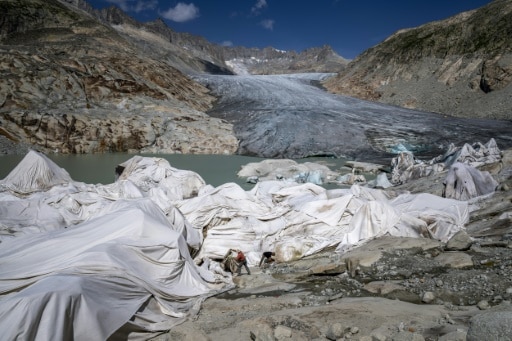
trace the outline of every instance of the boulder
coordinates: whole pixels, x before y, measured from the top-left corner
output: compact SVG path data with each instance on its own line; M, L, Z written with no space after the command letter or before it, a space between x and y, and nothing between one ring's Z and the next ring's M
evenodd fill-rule
M473 241L466 231L462 230L461 230L455 234L447 243L446 248L446 250L451 251L459 251L468 250L471 246L472 245Z
M471 318L469 324L469 328L467 334L467 341L493 340L508 341L512 340L512 306L509 304L503 304L490 310L487 310Z

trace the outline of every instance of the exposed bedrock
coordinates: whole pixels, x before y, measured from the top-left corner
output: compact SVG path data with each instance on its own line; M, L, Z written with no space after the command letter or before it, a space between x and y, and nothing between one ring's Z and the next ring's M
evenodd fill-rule
M237 147L237 141L233 134L232 126L224 121L208 117L203 113L190 110L179 113L171 113L160 107L164 111L126 115L123 111L113 112L98 109L88 110L84 113L63 114L50 111L41 113L22 112L0 113L0 136L8 133L11 140L18 141L24 141L39 149L50 152L69 153L94 153L117 152L152 153L214 154L233 154Z

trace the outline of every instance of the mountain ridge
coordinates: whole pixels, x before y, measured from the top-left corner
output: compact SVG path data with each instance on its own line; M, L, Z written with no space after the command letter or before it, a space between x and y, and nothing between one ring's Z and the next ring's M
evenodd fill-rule
M512 0L496 0L485 6L471 11L461 13L446 19L428 23L417 27L398 31L380 43L366 50L349 63L337 76L325 82L324 86L332 92L404 107L447 114L451 116L508 119L512 118L512 40Z
M175 65L186 73L204 72L218 74L236 74L235 70L231 69L228 62L234 60L245 65L245 70L252 74L275 74L305 72L336 72L350 61L340 56L328 45L308 48L300 52L279 50L270 46L263 48L256 48L240 46L224 46L213 43L201 36L183 32L177 32L170 27L160 18L146 22L139 22L131 17L117 6L112 6L99 10L92 8L85 0L60 0L74 5L96 17L104 23L108 24L123 32L122 26L128 26L154 33L166 39L168 43L185 50L193 56L188 56L181 51L181 62ZM137 38L127 33L126 27L123 31L137 42ZM191 57L195 57L195 60L187 60ZM183 64L191 64L191 68Z

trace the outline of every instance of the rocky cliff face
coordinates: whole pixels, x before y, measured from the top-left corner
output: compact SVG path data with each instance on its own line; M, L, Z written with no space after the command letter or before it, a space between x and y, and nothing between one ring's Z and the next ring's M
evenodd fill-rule
M0 3L0 10L3 14L0 27L0 135L11 140L33 144L39 148L62 152L87 153L110 151L144 151L170 153L178 152L203 153L233 153L238 146L231 125L221 120L213 119L203 113L211 106L214 99L204 87L193 81L166 61L150 57L109 26L101 23L87 12L57 0L7 0Z
M153 56L158 56L158 60L164 60L186 74L201 73L232 74L234 73L227 67L224 61L223 51L223 47L210 43L203 37L185 33L179 33L173 30L169 27L160 19L144 23L137 22L115 6L113 6L99 11L93 9L92 14L100 20L113 28L129 41L140 48L141 52Z
M473 11L465 12L445 20L434 22L415 28L399 31L381 43L367 50L350 63L337 77L326 82L325 86L333 92L405 107L437 112L462 117L477 117L511 119L512 112L512 0L496 0L481 8Z

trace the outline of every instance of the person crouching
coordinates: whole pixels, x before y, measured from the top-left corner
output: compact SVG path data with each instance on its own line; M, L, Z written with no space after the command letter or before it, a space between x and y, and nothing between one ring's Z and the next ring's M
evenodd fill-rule
M248 267L246 258L244 254L240 249L235 249L237 250L232 250L234 251L238 254L237 255L235 258L235 261L236 259L238 265L237 268L237 275L240 276L241 274L242 266L245 267L246 271L247 271L248 275L252 275L251 274L249 267Z

